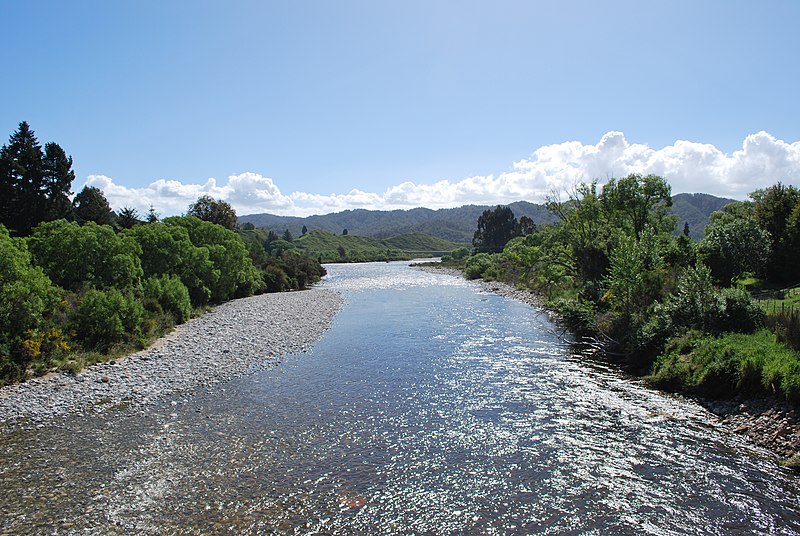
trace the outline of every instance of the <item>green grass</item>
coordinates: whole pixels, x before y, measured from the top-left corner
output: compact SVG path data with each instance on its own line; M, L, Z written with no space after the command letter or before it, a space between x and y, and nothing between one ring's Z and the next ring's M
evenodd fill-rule
M714 398L723 398L741 394L775 394L795 403L800 402L800 354L779 341L770 330L761 330L753 334L725 334L719 337L712 337L693 332L672 341L664 355L657 359L648 380L656 386L664 389L686 391Z

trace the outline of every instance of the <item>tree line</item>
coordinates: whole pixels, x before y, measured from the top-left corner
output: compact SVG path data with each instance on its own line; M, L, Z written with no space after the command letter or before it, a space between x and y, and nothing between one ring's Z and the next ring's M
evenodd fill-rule
M0 152L0 313L0 385L54 369L79 370L83 365L146 345L151 340L212 304L262 292L301 289L319 280L326 273L319 263L296 250L268 252L265 243L236 228L236 212L226 203L204 195L189 206L186 215L160 219L153 209L143 220L132 208L113 213L100 189L86 187L71 200L72 161L57 144L48 143L43 151L27 123L22 123Z
M634 175L611 180L600 188L596 182L581 184L563 198L552 194L545 204L557 222L523 230L507 206L485 211L479 220L471 251L459 250L444 261L463 267L466 277L503 280L538 292L552 309L586 341L635 370L644 373L651 382L665 388L694 392L710 396L728 396L738 393L770 393L800 402L800 316L791 314L768 314L751 296L754 291L770 291L780 299L784 289L797 284L800 277L800 190L780 183L751 193L749 201L731 203L713 214L702 241L690 239L688 224L676 235L677 219L670 213L671 187L662 177Z

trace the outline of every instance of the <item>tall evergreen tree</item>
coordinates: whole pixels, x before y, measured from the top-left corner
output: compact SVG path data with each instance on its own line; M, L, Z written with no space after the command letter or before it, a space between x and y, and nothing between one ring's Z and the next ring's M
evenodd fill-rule
M480 252L501 252L508 241L518 235L519 229L519 224L510 207L498 205L495 209L486 209L479 218L477 224L477 229L474 234L473 239L473 246Z
M52 220L66 218L71 215L72 207L69 197L71 186L75 178L74 170L72 170L73 160L71 156L67 156L64 150L57 143L46 143L45 148L45 153L43 161L43 185L47 195L46 220Z
M54 143L47 143L44 151L27 123L23 121L9 139L9 143L0 149L0 221L19 235L28 235L38 223L67 216L70 210L68 197L74 176L72 169L72 158L67 156L61 147Z
M116 222L116 217L102 191L98 188L86 185L75 197L73 201L73 207L74 213L79 223L84 223L92 221L100 225L112 225Z

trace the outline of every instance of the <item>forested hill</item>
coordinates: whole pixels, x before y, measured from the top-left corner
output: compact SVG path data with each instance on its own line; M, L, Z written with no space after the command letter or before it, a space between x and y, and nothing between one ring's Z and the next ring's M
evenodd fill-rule
M405 234L420 232L458 243L471 243L478 219L483 212L495 206L466 205L458 208L433 210L425 208L416 208L408 210L381 211L358 209L323 215L316 215L304 218L259 214L244 215L239 218L240 223L250 222L256 226L280 233L288 229L294 236L299 236L304 225L309 230L319 229L340 235L345 228L349 234L382 239ZM679 230L683 229L683 223L688 221L692 238L701 239L709 214L733 200L720 198L706 194L678 194L673 197L673 209L679 220ZM553 221L553 217L542 205L519 201L509 205L518 219L523 216L531 218L537 225Z
M691 237L697 240L703 239L705 227L708 223L710 214L721 209L727 204L736 201L732 199L716 197L712 195L700 193L689 194L685 193L681 193L672 197L673 206L672 209L674 214L678 216L678 230L682 231L684 223L688 223Z
M416 208L407 210L378 211L361 209L351 210L325 215L316 215L304 218L279 216L268 214L259 214L245 215L238 218L240 223L252 222L256 227L262 227L280 233L287 229L296 236L300 235L304 225L310 230L318 229L340 235L346 228L349 234L382 239L412 233L426 233L445 240L466 244L471 242L476 226L477 221L483 211L494 206L484 206L468 205L456 208L434 210L426 208ZM517 218L526 215L538 223L552 221L552 217L543 206L522 201L509 204Z

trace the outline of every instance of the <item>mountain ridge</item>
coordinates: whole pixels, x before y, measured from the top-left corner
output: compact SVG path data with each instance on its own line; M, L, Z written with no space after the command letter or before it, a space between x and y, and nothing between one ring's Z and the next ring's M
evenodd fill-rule
M247 223L280 233L289 230L294 236L299 236L304 225L309 231L317 229L340 235L345 229L351 234L379 239L385 239L400 235L415 233L424 233L456 243L470 244L477 225L477 220L484 211L498 205L465 205L457 208L431 209L422 207L385 211L361 209L352 209L324 215L314 215L306 217L282 216L265 213L239 216L239 223ZM734 200L701 193L683 193L672 196L673 212L678 218L679 231L683 230L683 224L688 222L691 238L701 239L710 214ZM518 218L528 215L537 225L555 221L554 216L547 211L544 205L521 201L507 204Z

